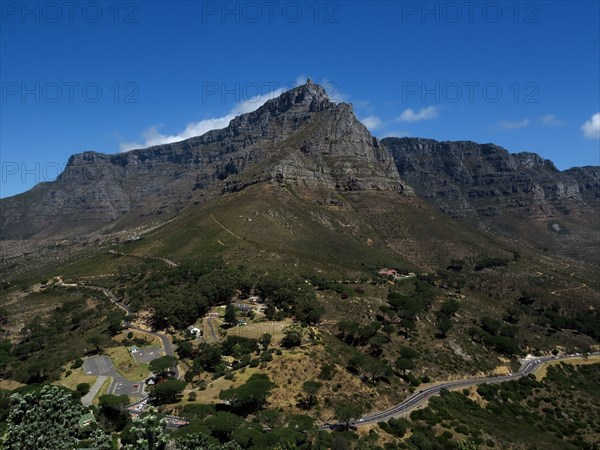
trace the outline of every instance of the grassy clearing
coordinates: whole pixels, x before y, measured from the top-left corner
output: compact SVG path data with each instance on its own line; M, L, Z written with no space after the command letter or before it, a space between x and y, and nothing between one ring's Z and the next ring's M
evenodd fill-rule
M263 334L267 333L272 335L272 342L278 344L283 336L283 329L292 323L291 319L283 321L274 321L252 322L242 326L230 328L226 330L227 335L244 337L247 338L256 339L260 338Z
M76 369L72 369L70 374L68 376L64 376L55 383L70 389L75 390L77 385L81 383L88 383L91 387L98 377L94 376L86 375L83 370L83 367Z
M138 381L147 378L150 374L148 367L148 364L135 362L131 356L127 348L123 347L112 347L106 349L105 352L112 360L115 367L120 374L130 381Z
M21 387L26 386L25 384L12 380L0 380L0 390L14 390Z
M209 383L205 390L194 390L197 395L196 403L219 403L219 394L221 390L228 389L232 387L237 387L245 383L252 374L261 372L256 368L246 368L243 372L239 371L235 372L235 380L227 380L222 377ZM185 392L183 403L191 403L187 401L187 394L191 391L187 390Z
M126 338L129 333L133 333L132 339L138 339L143 340L148 342L141 347L148 346L157 346L162 347L162 341L156 336L149 334L137 331L131 330L124 330L116 335L113 339L121 344Z

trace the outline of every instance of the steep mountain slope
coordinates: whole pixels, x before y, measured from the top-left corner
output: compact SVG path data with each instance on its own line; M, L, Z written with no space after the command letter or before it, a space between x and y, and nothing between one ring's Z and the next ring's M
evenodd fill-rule
M26 193L0 201L2 213L1 239L64 237L96 231L110 223L112 230L122 225L119 219L128 218L127 224L138 223L140 217L155 216L180 210L184 206L260 182L283 182L310 187L325 187L340 191L367 190L385 190L410 193L410 189L400 179L390 154L355 117L349 104L332 104L322 87L309 81L304 85L293 89L270 101L254 112L236 117L226 129L210 131L202 136L171 144L115 155L88 152L71 156L65 170L55 182L41 184Z
M391 151L400 174L415 190L418 195L434 204L447 214L464 222L491 230L510 239L521 238L540 249L552 249L573 257L583 256L591 261L597 262L600 193L599 178L599 167L585 167L559 171L552 162L532 153L511 154L504 149L492 144L478 144L470 141L458 142L440 142L428 139L410 138L387 138L382 141Z

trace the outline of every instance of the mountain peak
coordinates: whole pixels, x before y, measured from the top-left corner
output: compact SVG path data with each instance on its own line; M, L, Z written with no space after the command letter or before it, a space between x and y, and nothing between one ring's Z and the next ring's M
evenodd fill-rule
M333 105L329 98L328 94L322 86L313 82L307 78L307 82L283 93L279 96L266 102L263 107L271 111L275 110L278 112L282 112L293 107L298 108L305 109L311 112L321 111L327 109Z

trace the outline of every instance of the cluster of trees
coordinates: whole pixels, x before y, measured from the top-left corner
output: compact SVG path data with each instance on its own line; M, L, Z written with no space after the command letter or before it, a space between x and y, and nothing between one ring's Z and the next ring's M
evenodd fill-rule
M98 450L112 450L112 443L109 435L100 430L93 427L80 427L78 421L87 410L71 394L67 389L50 385L45 385L41 387L29 388L27 393L16 392L10 398L10 408L6 422L6 433L4 439L4 449L9 450L71 450L77 447L83 442Z
M517 332L516 327L508 324L504 324L498 320L488 317L482 317L480 320L480 327L473 326L469 328L468 332L472 339L485 345L504 355L511 356L520 353L520 349L516 340Z
M376 321L371 322L365 325L361 325L354 321L340 321L337 325L339 332L338 337L349 345L361 347L368 346L367 352L372 356L380 356L383 352L383 346L390 341L389 335L378 332L383 327L381 323Z
M560 310L560 307L551 306L550 308L543 311L543 316L550 327L555 330L569 329L578 331L591 337L597 341L600 341L600 314L598 310L585 312L581 311L579 312L573 317L566 316L563 311Z
M452 317L455 315L459 308L459 303L455 300L451 299L445 301L441 306L439 311L437 311L436 316L436 324L438 331L438 337L445 338L447 334L452 327Z
M387 378L393 374L393 371L389 364L384 360L359 353L357 353L349 359L348 365L348 369L352 372L360 374L364 378L369 380L375 385L379 380Z
M256 289L259 295L265 299L267 306L266 312L267 318L277 320L287 317L294 317L302 323L307 324L313 324L318 323L323 313L323 309L317 300L313 286L305 282L303 278L296 275L279 272L271 272L260 277L256 285Z
M213 405L189 404L184 407L182 414L190 420L190 424L174 433L178 444L185 439L198 439L203 436L202 441L204 445L233 445L240 446L235 448L273 448L284 449L307 448L330 448L331 438L327 432L317 430L314 425L314 419L308 416L299 414L286 415L278 410L267 410L261 409L255 412L251 419L245 420L241 417L228 411L221 410L217 411ZM203 446L191 448L212 448Z
M546 326L554 330L560 330L567 329L576 330L591 337L597 341L600 341L600 311L596 310L592 311L588 310L575 302L561 303L556 299L550 300L543 292L535 291L526 291L521 293L520 297L516 300L515 304L510 306L505 314L505 320L511 323L517 323L521 315L524 315L535 318L540 325Z
M17 343L13 344L7 340L0 342L0 377L12 378L25 383L40 383L59 379L61 366L74 358L99 349L105 343L120 329L122 313L116 312L106 299L97 302L95 308L86 308L86 301L91 297L97 296L98 292L82 290L78 291L71 291L56 293L52 290L40 293L30 293L34 300L38 297L54 301L59 294L62 302L49 316L43 318L36 316L24 325Z
M418 315L430 309L435 293L431 286L426 282L422 280L416 280L414 293L407 295L403 295L391 290L388 295L388 305L380 307L382 313L384 318L399 328L399 332L409 339L416 326L415 322Z
M125 408L130 402L127 395L121 395L117 396L113 395L103 395L99 397L98 414L98 421L105 430L119 432L131 423L131 418L129 412Z
M308 380L304 382L302 387L303 393L299 398L298 404L301 408L306 409L311 409L318 404L317 396L316 395L322 386L321 382L314 380Z
M267 304L266 314L269 319L281 319L285 317L294 317L302 323L313 324L319 321L323 311L316 298L314 288L299 276L276 271L261 275L251 274L243 267L232 268L214 263L210 264L185 265L162 272L156 272L129 286L126 291L126 298L134 310L146 305L151 311L153 326L160 329L171 327L178 329L183 329L192 324L214 305L227 305L226 323L232 327L236 322L236 312L230 301L238 291L247 296L253 289L264 298Z
M211 306L226 304L238 290L248 295L252 286L252 280L243 267L234 268L224 267L216 263L199 263L185 265L166 271L152 273L147 277L129 286L126 291L126 298L135 310L143 306L149 307L152 313L153 326L160 329L171 327L178 329L183 329L195 322L197 318L205 314Z
M270 381L268 375L261 373L255 373L242 385L236 388L227 389L220 392L219 398L226 401L231 411L238 415L244 416L262 409L270 392L276 385Z
M506 258L490 257L485 257L476 262L474 268L475 271L480 271L486 268L492 268L503 267L507 266L510 260Z
M181 358L190 359L192 362L190 369L185 373L186 381L191 382L195 377L203 372L207 372L212 373L215 378L219 377L227 373L229 369L223 361L223 356L231 356L235 359L232 365L232 369L236 370L247 366L256 367L262 362L266 362L272 360L272 350L269 348L272 338L271 334L265 333L258 339L229 335L220 343L211 345L203 343L196 347L189 342L184 341L178 343L178 353Z

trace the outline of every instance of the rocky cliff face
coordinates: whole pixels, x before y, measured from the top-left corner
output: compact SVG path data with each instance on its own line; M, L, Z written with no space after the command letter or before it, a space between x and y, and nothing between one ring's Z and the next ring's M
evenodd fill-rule
M0 238L5 239L60 237L94 231L125 218L153 216L175 211L195 201L200 201L259 182L273 182L346 191L367 190L389 190L408 193L412 190L401 181L389 150L381 145L355 117L349 104L332 104L323 88L310 81L267 102L256 111L236 117L226 128L209 132L202 136L175 143L113 155L88 152L71 156L65 170L55 182L40 184L24 194L0 200L2 227Z
M511 154L504 149L492 144L478 144L470 141L458 142L439 142L434 140L415 138L386 138L381 142L390 149L401 177L413 186L418 195L428 200L453 217L479 220L484 218L516 213L535 218L550 218L556 215L577 216L591 208L597 208L600 195L598 178L600 167L576 168L561 172L550 162L533 153L523 153Z

